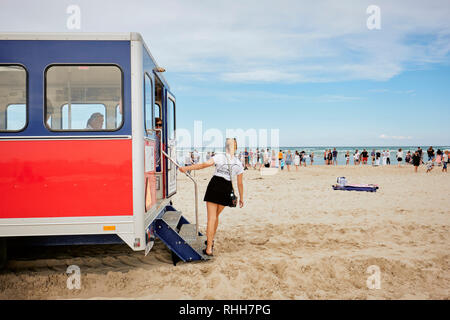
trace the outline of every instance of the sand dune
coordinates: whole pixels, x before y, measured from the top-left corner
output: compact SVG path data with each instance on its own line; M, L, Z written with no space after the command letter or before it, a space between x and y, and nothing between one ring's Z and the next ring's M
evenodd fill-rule
M423 167L420 172L414 175L412 167L334 167L317 166L261 177L258 171L245 171L245 208L226 208L221 216L215 247L215 258L211 261L172 265L169 251L159 241L147 257L141 252L133 252L126 246L52 248L16 256L9 263L6 270L0 274L0 299L103 299L107 298L140 299L448 299L450 295L450 202L449 198L450 176L437 168L427 175ZM194 221L192 182L180 174L178 191L173 203L190 221ZM352 183L374 183L381 187L376 193L335 191L330 188L338 176L345 176ZM81 290L68 290L66 286L67 276L64 271L72 263L81 267ZM380 268L381 289L368 289L366 282L370 275L366 269L374 264ZM208 169L196 174L202 199L212 171ZM200 230L204 232L206 223L206 207L200 200Z

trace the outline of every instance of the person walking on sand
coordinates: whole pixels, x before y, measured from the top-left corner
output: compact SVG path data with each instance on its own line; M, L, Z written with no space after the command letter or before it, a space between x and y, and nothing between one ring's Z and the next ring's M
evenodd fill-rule
M292 160L292 155L290 150L288 150L288 152L286 156L286 164L288 172L290 171L290 167L292 164L293 158Z
M349 151L347 151L345 156L346 162L346 166L348 166L349 165L350 157Z
M386 150L383 150L382 155L382 162L383 166L386 166L387 162L387 157Z
M447 172L447 168L449 161L449 152L446 150L443 154L442 161L443 169L442 167L442 172Z
M358 165L359 163L360 158L360 154L357 148L354 154L354 165Z
M411 164L412 159L410 151L407 151L407 153L405 157L405 163L407 164Z
M434 160L435 154L434 150L432 146L431 145L427 151L428 159L428 161L431 161L433 158Z
M305 168L307 166L306 161L307 156L305 151L301 151L300 156L301 154L301 162Z
M397 155L398 167L401 167L401 164L403 160L403 152L401 148L399 149L398 150Z
M365 148L361 154L362 158L362 161L363 165L367 165L368 159L368 152L366 150Z
M300 164L300 156L298 151L295 151L294 162L295 168L296 166L296 170L297 172Z
M271 167L276 168L278 168L278 164L279 154L277 158L275 150L272 150L271 165Z
M418 172L418 168L420 165L422 161L420 155L418 151L416 151L412 157L412 161L414 168L414 169L416 173Z
M380 166L381 154L381 153L378 149L376 152L376 166Z
M338 154L338 150L337 152L336 148L334 148L332 153L333 157L333 165L337 166L338 162L337 163Z
M439 148L436 153L436 162L438 166L441 166L442 164L442 159L443 153Z
M331 149L329 149L327 155L327 163L328 165L332 165L333 154L332 153Z
M232 206L234 193L232 181L235 176L237 177L237 183L239 194L239 206L241 209L244 205L244 195L243 176L244 168L240 160L235 157L235 152L237 148L237 143L235 139L229 138L225 142L226 153L216 155L209 160L205 162L185 167L180 167L180 171L184 173L190 170L200 170L215 165L215 172L208 185L204 198L207 209L207 227L206 234L207 238L206 249L203 250L203 253L209 256L213 256L213 252L214 238L217 231L219 220L219 216L226 206Z

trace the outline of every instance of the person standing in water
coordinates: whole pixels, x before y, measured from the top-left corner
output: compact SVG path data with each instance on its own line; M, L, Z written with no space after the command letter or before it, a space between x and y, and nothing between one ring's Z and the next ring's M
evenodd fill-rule
M180 167L180 171L184 173L189 170L200 170L215 165L215 172L208 185L204 198L207 209L207 228L206 232L207 240L207 245L203 252L207 255L213 256L213 248L214 238L218 228L219 216L225 207L232 205L231 195L233 192L232 178L236 175L239 194L239 206L241 209L244 205L244 197L243 176L244 168L240 160L234 155L237 148L237 144L236 139L226 138L226 153L216 155L209 160L205 162L185 167Z

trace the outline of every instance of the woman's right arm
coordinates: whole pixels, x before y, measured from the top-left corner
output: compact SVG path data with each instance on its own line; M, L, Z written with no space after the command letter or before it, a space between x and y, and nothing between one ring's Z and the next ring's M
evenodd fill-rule
M207 161L202 163L191 165L190 166L180 167L179 170L184 173L187 171L194 170L200 170L214 165L214 159L212 158Z
M237 179L238 189L240 197L239 202L241 209L244 205L244 195L243 178L243 174L239 174L238 176L237 174Z

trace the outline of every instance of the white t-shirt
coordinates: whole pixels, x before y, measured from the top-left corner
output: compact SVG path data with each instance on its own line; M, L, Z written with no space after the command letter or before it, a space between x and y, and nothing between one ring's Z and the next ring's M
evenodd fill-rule
M241 174L245 171L241 162L236 156L232 158L228 155L222 154L218 154L213 157L212 158L215 164L215 171L214 175L225 178L226 180L231 181L230 174L230 169L233 177L237 175Z
M397 158L403 158L403 152L402 151L398 151L397 154Z

